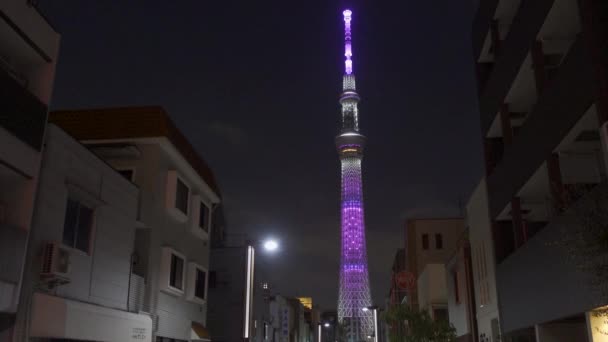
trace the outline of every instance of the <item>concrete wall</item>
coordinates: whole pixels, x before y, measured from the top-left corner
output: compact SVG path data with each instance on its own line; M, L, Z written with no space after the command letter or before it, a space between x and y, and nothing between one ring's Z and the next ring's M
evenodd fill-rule
M467 222L469 230L469 238L471 246L471 252L473 272L475 300L477 307L477 318L479 333L480 335L493 336L491 321L499 318L496 286L496 278L495 274L496 270L490 217L489 212L486 182L483 178L473 192L467 204Z
M464 231L464 220L460 218L452 219L416 219L408 220L406 230L409 239L415 239L415 249L408 251L408 260L415 255L417 273L420 274L427 263L444 263L456 248L459 239ZM443 248L439 249L435 249L435 234L441 234L443 241ZM422 238L423 234L428 234L429 238L429 249L425 251L422 247ZM413 236L408 232L413 232L416 236Z
M212 208L212 201L218 201L205 195L206 190L199 186L203 181L190 167L165 138L160 138L156 143L135 143L141 156L130 158L110 159L106 160L117 169L134 169L134 183L138 185L141 191L140 218L146 238L138 238L135 249L141 262L147 265L145 277L147 281L144 309L158 316L157 336L179 339L189 339L192 320L206 326L207 303L202 304L187 300L185 295L177 295L161 291L159 284L160 278L161 248L167 246L186 256L186 263L193 262L209 269L209 241L194 234L192 228L195 224L193 217L193 204L191 199L188 218L183 222L176 219L166 208L166 184L169 170L176 170L190 188L191 197L197 193L208 206Z
M447 299L449 319L451 324L455 327L457 337L465 335L471 332L471 328L468 319L468 310L469 300L467 292L468 283L466 278L464 256L463 250L459 248L457 252L447 265L446 274L446 279ZM459 302L456 301L456 287L454 283L454 274L457 274L458 292Z
M82 201L94 209L90 248L87 252L71 249L69 283L52 290L53 295L126 311L130 269L130 259L133 247L138 189L80 144L54 125L49 125L40 176L40 182L33 220L23 285L24 293L18 314L17 334L23 334L30 301L34 291L50 291L40 279L41 261L40 255L45 244L50 241L62 242L67 201L68 197Z
M58 288L56 294L64 297L121 309L126 309L130 263L135 231L135 221L138 189L120 175L57 127L51 124L48 129L35 214L30 245L32 256L38 255L46 241L62 241L67 197L78 198L81 191L92 197L82 200L99 202L95 208L91 248L89 254L75 249L71 255L71 282ZM40 270L39 263L33 262L30 268L32 279L36 278Z
M568 233L581 224L582 219L577 212L571 209L563 215L555 216L547 226L498 266L497 277L503 330L507 332L521 328L532 326L538 322L546 322L567 317L586 312L605 303L598 302L599 298L591 285L592 281L589 275L580 270L575 260L562 244L568 239ZM606 184L598 186L589 194L575 205L582 207L607 190Z
M421 310L428 310L432 314L431 306L436 304L443 305L447 305L447 296L445 264L427 264L418 278L417 287L418 285L418 294L419 306Z

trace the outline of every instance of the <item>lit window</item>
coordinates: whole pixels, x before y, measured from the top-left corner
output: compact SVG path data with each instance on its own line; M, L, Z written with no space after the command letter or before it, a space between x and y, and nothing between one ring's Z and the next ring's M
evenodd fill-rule
M75 200L68 198L64 223L63 238L63 244L67 246L80 250L87 253L89 250L93 217L93 209L90 208Z
M179 290L183 290L183 281L184 263L184 259L180 257L175 254L171 254L171 264L169 281L169 285L174 288Z
M177 178L176 187L175 207L183 213L187 215L188 213L189 188L187 186L181 179Z

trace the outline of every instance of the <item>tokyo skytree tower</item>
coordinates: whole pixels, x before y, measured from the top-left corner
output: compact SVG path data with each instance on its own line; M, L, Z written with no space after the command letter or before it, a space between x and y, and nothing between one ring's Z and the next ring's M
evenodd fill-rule
M361 165L365 141L365 137L359 133L358 108L359 96L356 91L352 60L351 27L352 11L347 9L343 12L345 28L345 73L343 77L343 91L340 97L341 111L341 125L340 132L336 139L336 143L341 165L341 250L340 281L338 311L339 322L345 326L346 341L355 342L365 340L368 336L373 334L373 319L371 310L364 311L363 308L371 306L371 299L368 274L362 188Z

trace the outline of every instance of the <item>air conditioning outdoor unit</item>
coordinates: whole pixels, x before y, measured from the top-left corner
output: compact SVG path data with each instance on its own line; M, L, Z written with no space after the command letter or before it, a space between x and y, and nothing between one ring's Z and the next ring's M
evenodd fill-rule
M69 275L70 271L70 258L71 250L56 242L49 242L45 244L43 251L42 262L41 279L54 285L60 285L69 283L70 279Z

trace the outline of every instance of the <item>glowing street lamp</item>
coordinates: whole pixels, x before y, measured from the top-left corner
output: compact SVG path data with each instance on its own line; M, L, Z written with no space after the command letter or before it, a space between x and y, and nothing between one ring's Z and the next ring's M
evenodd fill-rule
M268 252L274 252L279 249L279 244L277 240L272 239L268 239L263 242L263 248Z
M325 322L327 323L324 323L324 327L327 328L331 327L331 324L329 322Z
M368 339L373 339L374 342L378 342L378 316L377 311L378 313L378 307L376 306L371 306L369 307L364 307L363 306L362 311L367 312L371 310L373 311L374 334L368 336Z
M276 252L279 248L279 244L277 240L272 239L268 239L263 241L259 241L256 243L248 241L247 251L247 260L245 284L245 303L244 314L243 335L244 341L249 341L252 327L251 324L253 309L253 298L255 279L255 249L254 245L260 244L266 252Z

